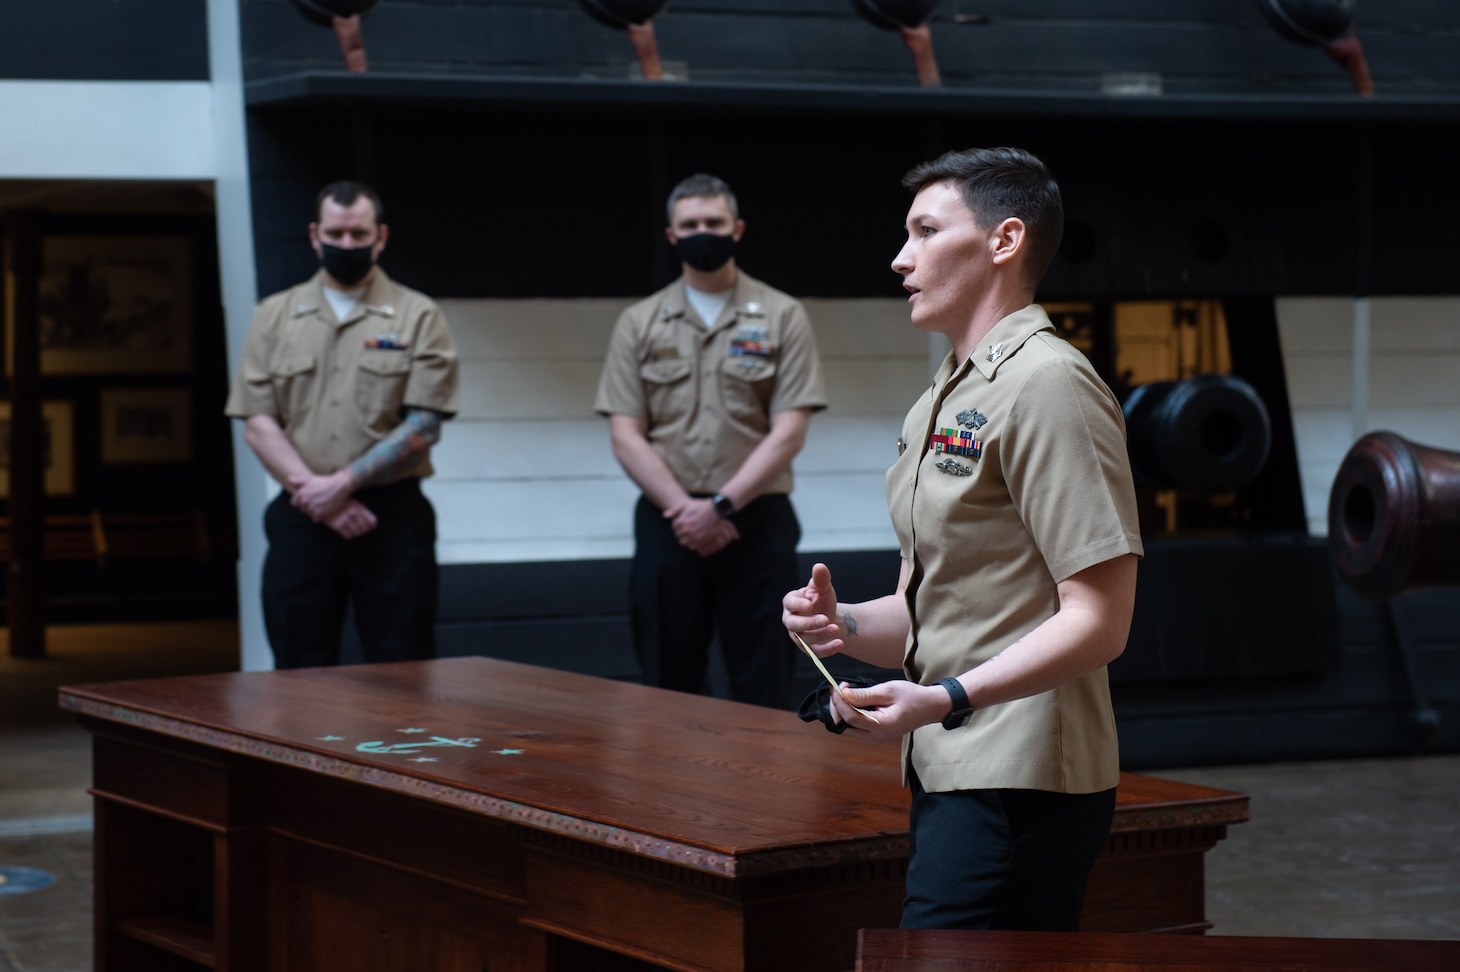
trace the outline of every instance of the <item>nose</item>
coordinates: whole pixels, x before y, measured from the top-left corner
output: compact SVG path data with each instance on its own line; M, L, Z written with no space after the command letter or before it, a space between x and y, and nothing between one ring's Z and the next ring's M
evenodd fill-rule
M891 265L892 271L901 275L905 276L913 270L914 264L911 254L911 240L903 246L894 259Z

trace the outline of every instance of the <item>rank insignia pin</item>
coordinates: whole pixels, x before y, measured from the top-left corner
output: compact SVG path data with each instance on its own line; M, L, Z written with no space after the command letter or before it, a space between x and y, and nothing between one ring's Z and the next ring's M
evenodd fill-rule
M759 301L748 301L745 305L745 310L748 315L759 315L761 311L761 307Z
M988 418L975 409L969 409L958 412L956 418L959 424L967 428L975 431L982 428L988 422Z
M897 454L901 457L904 453L906 448L906 444L903 438L899 437L896 442Z
M1002 356L1004 349L1001 341L990 346L987 359L991 363L996 361Z
M950 456L943 459L936 464L936 468L948 474L956 476L972 476L973 469L958 462Z

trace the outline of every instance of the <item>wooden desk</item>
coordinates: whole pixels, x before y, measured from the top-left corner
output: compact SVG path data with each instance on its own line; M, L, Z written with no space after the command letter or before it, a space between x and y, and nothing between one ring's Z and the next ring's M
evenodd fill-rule
M966 931L904 931L893 929L867 929L859 932L856 972L1077 972L1097 969L1101 972L1196 972L1207 969L1229 972L1306 969L1316 972L1422 972L1460 969L1460 942L1305 938L1154 936L1095 933L974 932Z
M94 735L97 969L341 970L618 969L847 969L853 962L857 928L897 925L906 859L907 796L898 781L897 748L854 744L783 712L483 658L149 680L62 688L61 701ZM1098 866L1085 919L1102 928L1202 927L1201 854L1247 812L1243 795L1129 775L1123 779L1112 845Z

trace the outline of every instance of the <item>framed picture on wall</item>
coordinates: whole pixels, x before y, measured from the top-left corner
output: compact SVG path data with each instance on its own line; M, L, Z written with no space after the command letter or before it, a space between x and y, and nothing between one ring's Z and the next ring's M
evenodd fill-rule
M66 400L47 400L42 402L42 454L44 466L44 493L49 496L65 496L75 493L74 418L72 402ZM0 401L0 496L9 496L10 475L11 407L9 401Z
M192 395L188 388L111 388L100 391L100 440L101 462L108 464L162 463L189 462L192 458Z
M41 374L188 373L192 363L192 276L190 242L185 236L57 236L45 238L39 293Z

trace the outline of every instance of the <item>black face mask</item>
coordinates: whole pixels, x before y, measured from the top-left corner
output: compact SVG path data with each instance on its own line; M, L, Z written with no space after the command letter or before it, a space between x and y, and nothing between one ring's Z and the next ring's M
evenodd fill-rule
M733 235L721 235L707 232L676 239L674 249L681 261L698 270L705 272L712 272L719 269L735 255L736 241Z
M369 245L356 248L342 248L321 241L321 264L327 273L339 283L348 287L365 278L374 266L373 246Z

